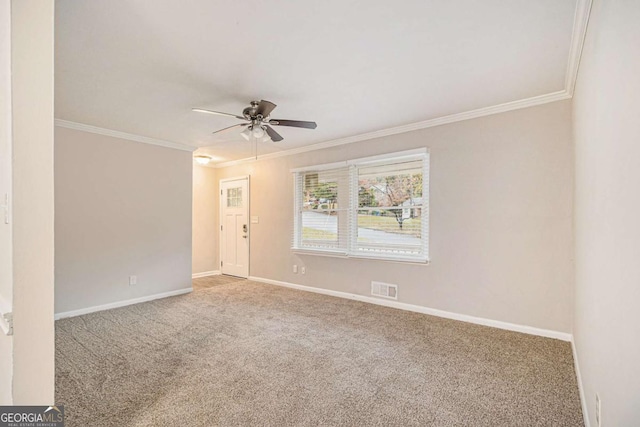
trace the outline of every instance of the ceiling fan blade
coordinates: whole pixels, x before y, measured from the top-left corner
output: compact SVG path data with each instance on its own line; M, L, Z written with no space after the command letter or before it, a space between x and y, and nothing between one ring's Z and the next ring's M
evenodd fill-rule
M232 117L243 120L247 120L243 117L228 113L220 112L209 110L197 108L192 108L192 111L216 115L227 116Z
M287 120L274 119L269 121L269 124L274 125L294 127L304 128L311 129L317 129L317 123L309 121L305 121Z
M261 115L264 117L268 117L271 112L276 108L276 104L273 104L272 102L264 100L261 100L258 106L256 111L256 115Z
M234 125L221 129L217 131L212 132L212 134L215 134L232 129L233 128L247 126L250 124L248 123L244 123L242 124L238 124Z
M265 126L266 130L267 133L273 142L278 142L283 140L284 138L274 130L274 129L269 126Z

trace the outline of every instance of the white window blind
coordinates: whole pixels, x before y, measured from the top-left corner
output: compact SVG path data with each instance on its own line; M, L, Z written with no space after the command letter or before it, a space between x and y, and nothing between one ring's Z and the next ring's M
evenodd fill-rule
M428 154L425 149L363 159L358 159L336 164L294 170L294 228L292 249L296 250L352 256L413 261L428 261Z
M299 248L337 252L346 254L348 246L348 231L350 198L349 171L348 167L323 170L312 170L298 173L296 177L297 216L297 233L294 233L294 247Z

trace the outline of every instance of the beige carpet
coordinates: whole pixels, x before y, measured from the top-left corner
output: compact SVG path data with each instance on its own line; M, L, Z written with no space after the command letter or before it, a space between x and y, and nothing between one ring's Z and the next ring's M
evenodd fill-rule
M194 280L195 293L62 320L56 322L56 402L65 405L68 426L422 426L582 426L582 418L570 347L568 343L284 288L249 281L208 277L208 287Z
M232 276L220 275L216 275L214 276L209 276L192 280L192 286L195 291L207 289L216 286L224 285L241 281L246 280L244 279Z

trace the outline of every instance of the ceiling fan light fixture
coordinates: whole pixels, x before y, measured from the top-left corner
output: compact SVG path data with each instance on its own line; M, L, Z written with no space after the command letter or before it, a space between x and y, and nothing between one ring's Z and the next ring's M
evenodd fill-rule
M246 127L241 133L241 135L245 140L250 141L252 133L251 127Z
M205 155L197 155L193 157L197 163L201 165L207 165L213 159L209 156Z
M261 139L265 134L265 133L264 129L260 126L252 126L252 132L254 137L258 139Z
M270 138L263 127L258 125L247 126L247 128L241 132L241 136L246 140L251 142L252 138L261 142L265 142L270 140Z

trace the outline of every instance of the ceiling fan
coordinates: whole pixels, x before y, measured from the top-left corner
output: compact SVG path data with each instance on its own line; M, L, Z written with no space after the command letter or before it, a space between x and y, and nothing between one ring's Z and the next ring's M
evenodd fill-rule
M271 119L270 114L276 108L276 104L265 100L260 101L251 101L250 106L244 109L241 116L233 114L208 110L199 108L192 108L193 111L223 116L227 116L246 121L246 123L237 124L214 132L214 134L236 128L246 128L240 133L244 138L248 140L252 137L262 142L270 140L277 142L285 139L270 126L285 126L311 129L315 129L317 126L316 122L278 119Z

